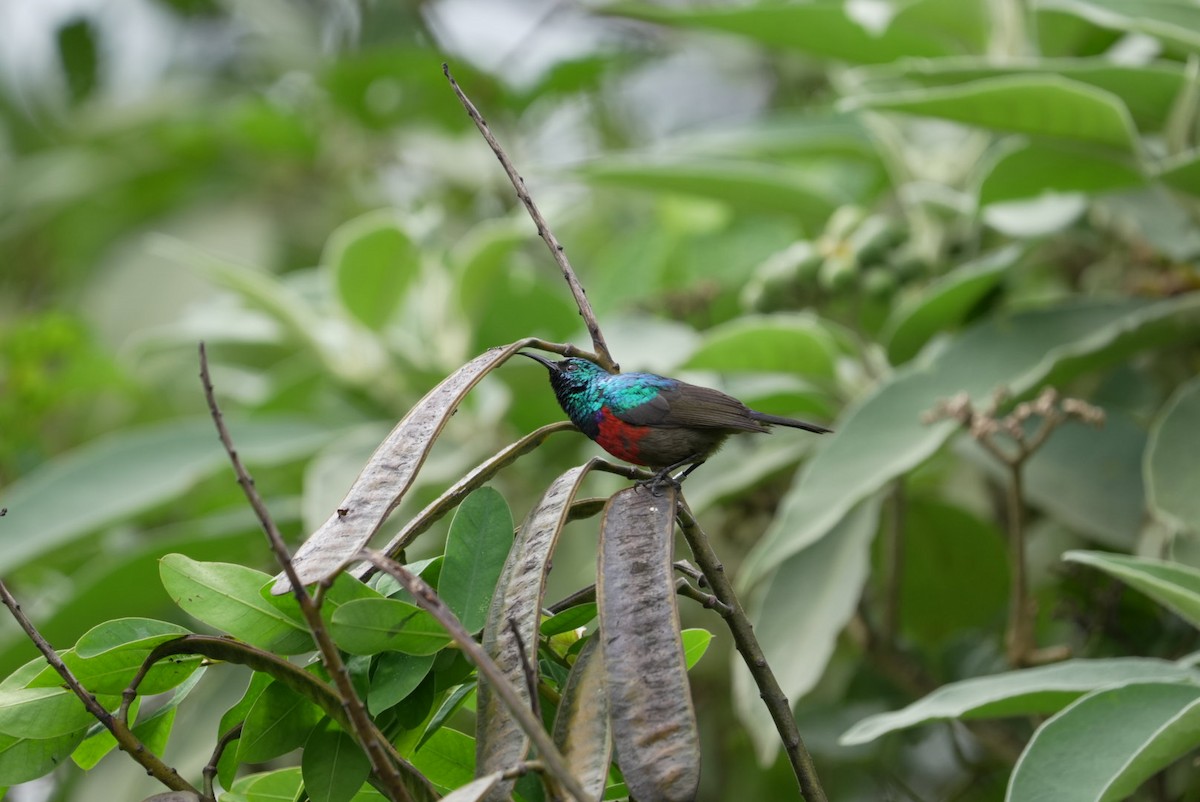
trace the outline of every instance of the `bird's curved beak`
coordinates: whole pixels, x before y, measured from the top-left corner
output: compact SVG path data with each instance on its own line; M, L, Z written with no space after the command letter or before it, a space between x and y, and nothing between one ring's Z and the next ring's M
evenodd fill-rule
M557 363L534 353L529 352L519 351L517 354L530 358L542 364L553 373L557 373L561 371L561 369Z

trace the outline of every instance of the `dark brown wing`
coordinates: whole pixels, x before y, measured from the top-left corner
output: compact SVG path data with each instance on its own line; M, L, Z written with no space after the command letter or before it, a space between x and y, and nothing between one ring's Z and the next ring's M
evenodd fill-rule
M719 391L678 381L675 386L663 389L652 400L615 414L617 418L631 424L662 428L704 428L751 432L767 432L769 427L751 417L750 410L738 400Z

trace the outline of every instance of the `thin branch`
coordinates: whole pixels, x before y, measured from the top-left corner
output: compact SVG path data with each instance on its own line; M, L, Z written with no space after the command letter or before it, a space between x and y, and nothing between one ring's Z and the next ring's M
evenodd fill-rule
M216 399L209 373L205 345L199 345L200 375L209 409L221 441L229 457L238 480L248 501L258 517L277 560L291 584L291 588L320 653L325 668L333 680L345 707L354 736L368 757L373 771L380 780L392 802L412 802L412 798L388 749L390 745L374 724L354 689L348 670L321 617L319 609L297 576L283 538L255 487L254 482L246 470L233 443Z
M207 798L215 798L213 786L215 778L218 772L218 765L220 760L229 744L241 737L244 724L238 723L222 735L216 745L209 761L202 771L204 792Z
M733 607L721 601L713 595L705 593L694 586L684 577L677 577L675 583L676 590L679 595L697 602L707 609L713 609L724 618L729 618L733 613Z
M180 776L177 771L148 749L124 722L114 717L78 680L25 614L4 583L0 580L0 598L30 639L85 707L114 737L119 748L128 754L154 778L171 790L190 792L199 795L199 791Z
M510 617L507 621L507 625L515 641L525 679L530 700L530 706L536 718L541 719L541 711L538 693L538 672L537 667L531 659L527 651L525 643L515 619Z
M789 703L769 666L749 620L718 557L690 508L681 495L678 505L678 520L696 563L707 579L716 597L731 608L730 614L724 617L733 637L736 646L760 691L761 696L778 731L803 795L807 802L827 802L827 798L818 778L815 766L801 736Z
M590 797L571 773L565 760L540 722L483 648L465 629L459 620L427 583L408 569L375 550L365 548L358 557L370 562L396 579L413 598L416 604L435 618L450 635L465 655L475 666L480 675L489 682L517 722L537 747L540 757L550 774L579 802L590 802Z
M619 372L619 366L613 359L606 344L595 315L585 292L567 258L564 249L550 229L545 219L529 194L524 181L477 109L452 76L448 64L443 64L443 71L454 92L504 168L519 198L526 208L536 227L539 235L546 243L571 291L591 338L595 352L594 360L608 371Z

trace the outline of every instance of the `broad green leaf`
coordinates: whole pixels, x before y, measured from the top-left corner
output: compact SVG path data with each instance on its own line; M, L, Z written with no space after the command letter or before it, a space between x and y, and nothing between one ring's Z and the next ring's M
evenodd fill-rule
M878 32L849 17L844 3L831 0L816 0L800 4L761 3L727 6L677 8L637 3L622 3L607 7L604 11L659 23L717 30L743 36L763 44L797 50L817 56L859 63L885 63L901 57L938 57L962 52L947 31L934 29L927 14L897 15ZM959 20L975 18L971 4L963 9L960 2Z
M1043 141L1035 141L1021 144L1006 152L991 165L979 188L979 206L986 206L990 204L1033 199L1047 193L1083 193L1096 195L1145 183L1145 176L1132 158L1105 151L1096 151Z
M78 639L73 650L78 656L85 659L95 657L115 649L124 648L149 651L158 644L186 634L190 634L190 630L177 624L145 618L122 618L105 622L93 628Z
M1063 559L1095 567L1135 588L1176 613L1196 627L1200 627L1200 569L1177 563L1092 551L1071 551L1063 555Z
M1068 304L990 319L964 332L943 349L896 372L834 425L835 431L806 465L783 501L773 523L748 558L738 582L751 587L789 557L825 535L855 504L931 456L958 428L951 421L925 426L921 416L940 400L964 391L978 401L988 398L996 387L1003 386L1021 396L1043 382L1057 383L1111 361L1125 359L1138 350L1166 342L1183 342L1196 327L1200 298L1187 296L1157 302L1121 301Z
M425 775L435 787L444 792L463 786L472 781L475 767L475 742L471 737L455 730L442 726L411 757L411 761L418 771Z
M252 672L247 687L240 700L222 715L213 741L222 737L236 726L243 723L254 703L272 681L269 675L259 672ZM237 748L235 743L224 750L218 764L218 779L225 788L232 788L238 767Z
M869 68L868 79L884 85L899 79L927 86L941 86L962 84L984 79L1015 75L1022 76L1052 74L1090 85L1116 95L1127 107L1139 127L1147 131L1161 130L1179 93L1184 85L1184 71L1178 63L1161 61L1144 64L1126 64L1102 57L1076 58L1043 58L1004 63L984 55L933 60L905 59L898 62Z
M406 291L420 271L420 253L416 245L400 225L393 211L376 211L361 216L344 224L330 235L322 262L331 267L341 303L352 315L369 328L381 330L401 306Z
M326 719L321 726L314 728L304 747L301 766L305 790L312 802L350 802L363 785L371 771L369 759L351 736Z
M1197 434L1200 430L1200 379L1193 379L1177 389L1153 424L1143 466L1149 507L1156 516L1178 528L1196 534L1200 534L1200 471L1197 465Z
M117 746L116 739L109 730L103 727L94 727L89 730L88 734L71 754L71 760L84 771L90 771L94 766ZM136 720L140 708L141 698L135 698L131 704L129 710L130 720Z
M194 689L202 675L198 673L192 675L184 684L175 690L170 699L141 721L136 720L141 698L135 699L130 709L130 720L135 721L133 731L148 749L156 754L162 755L170 735L178 706ZM81 769L88 771L117 746L115 738L106 728L94 728L89 735L72 754L72 759Z
M1017 246L1008 246L953 269L925 287L918 296L900 303L893 310L884 326L883 338L887 343L888 356L891 362L898 365L911 359L933 337L962 323L979 301L996 287L1021 255L1022 249Z
M147 645L140 648L114 649L91 658L81 658L72 650L61 654L63 661L81 683L92 693L119 694L126 689L150 653L152 646ZM138 690L143 695L156 694L173 688L188 678L201 664L200 658L188 655L179 655L159 662L147 672ZM28 684L32 687L56 687L62 684L61 676L52 668L48 666ZM180 636L175 636L158 640L158 644Z
M1194 670L1171 662L1147 658L1111 658L1090 660L1075 659L1060 663L964 680L944 685L925 697L900 710L871 716L859 722L842 735L840 742L846 746L869 742L887 733L938 720L995 718L1047 714L1060 710L1076 699L1095 690L1143 682L1184 682L1200 680L1200 675Z
M469 681L457 687L430 718L416 744L413 751L418 750L436 733L440 730L453 714L465 705L468 705L470 709L475 709L475 693L477 686L476 681Z
M1008 596L1008 560L1004 534L990 521L978 518L959 507L919 497L910 497L905 508L904 552L900 604L902 630L935 655L956 634L995 627L1002 618ZM886 549L880 549L879 560L888 560ZM877 575L887 575L882 569Z
M683 630L681 634L686 666L690 670L705 654L713 637L712 633L704 629L691 628Z
M752 163L707 160L687 163L606 159L580 167L580 174L593 183L615 185L661 193L680 193L710 198L751 211L784 214L798 218L805 227L815 228L825 221L835 208L856 198L850 195L831 189L813 180L810 175L798 169Z
M541 635L550 637L574 630L589 624L597 616L597 605L593 602L586 602L565 610L542 621L540 628Z
M179 554L170 554L160 561L161 580L169 595L185 612L206 624L255 646L282 654L298 654L313 650L313 641L307 629L263 598L260 591L271 580L270 576L247 567L225 563L201 563Z
M807 315L774 315L741 317L705 332L704 338L682 367L689 369L742 372L746 371L783 372L816 377L824 380L833 379L837 347L835 339L815 317Z
M1110 148L1129 154L1136 153L1136 135L1128 110L1115 95L1087 84L1053 75L1013 75L979 80L951 87L933 88L854 98L851 102L857 107L935 117L995 130L1057 138Z
M84 738L87 730L83 728L77 731L46 739L27 739L0 735L0 786L14 785L32 780L47 774L63 763Z
M331 617L331 634L339 646L352 654L370 655L389 650L416 655L427 655L435 653L450 643L450 637L431 615L408 603L391 598L354 600L343 605Z
M763 592L751 601L748 611L767 660L772 667L787 699L797 701L818 682L832 654L839 634L855 612L869 571L870 548L877 526L880 503L878 496L866 499L830 532L829 536L788 557L764 584ZM738 655L734 655L733 684L735 710L747 726L760 760L765 766L779 749L778 734L756 686Z
M1193 150L1163 163L1162 168L1154 175L1157 179L1172 188L1186 192L1192 195L1200 195L1200 151Z
M1137 683L1097 691L1085 696L1044 723L1034 735L1013 770L1005 802L1117 802L1129 798L1145 780L1200 745L1200 688L1193 684Z
M9 486L0 497L0 505L8 508L0 550L0 568L5 573L103 527L174 499L202 480L220 471L228 471L228 460L215 437L211 420L206 417L138 428L103 437L51 461ZM252 466L286 461L316 450L334 433L309 423L283 417L248 421L229 420L230 429L243 459Z
M456 510L446 542L445 557L438 580L437 591L442 600L459 619L469 633L482 630L497 582L512 544L514 531L512 517L504 497L491 487L483 487L470 494Z
M272 682L255 700L245 718L243 731L237 746L237 759L239 763L262 762L283 754L303 745L313 729L322 718L321 711L308 700L292 691L280 682Z
M25 688L0 691L0 734L17 738L48 739L71 734L87 727L96 721L73 692L63 687L48 688Z
M1193 51L1200 47L1200 9L1190 2L1176 2L1172 0L1142 0L1132 5L1122 0L1038 0L1037 7L1041 10L1058 10L1077 15L1098 26L1112 28L1123 33L1135 31L1161 39L1187 51Z
M386 651L379 655L374 669L366 699L368 708L371 714L376 716L400 702L416 689L429 672L435 660L436 654L416 655L393 651Z
M248 802L291 802L297 798L303 783L300 767L293 767L255 774L238 779L230 790Z

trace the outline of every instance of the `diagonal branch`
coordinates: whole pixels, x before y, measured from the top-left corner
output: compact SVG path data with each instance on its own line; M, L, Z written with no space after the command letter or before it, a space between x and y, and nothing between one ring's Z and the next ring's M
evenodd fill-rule
M809 802L827 802L827 798L818 778L813 761L802 739L788 701L771 670L746 614L734 592L732 584L712 546L686 502L681 496L678 503L678 521L698 566L703 573L718 600L728 606L729 612L721 612L730 630L736 646L760 691L763 700L778 731L805 800Z
M529 193L521 176L477 109L460 87L452 75L447 64L443 64L443 71L457 97L500 162L509 178L517 194L536 226L539 236L546 242L570 289L592 340L595 355L593 360L610 372L619 372L619 366L613 359L609 351L592 308L584 290L566 256L564 248L558 241Z
M279 563L291 583L291 589L320 652L323 664L334 682L346 711L354 736L368 757L373 771L380 780L392 802L412 802L412 798L395 764L390 758L382 736L369 717L363 704L354 689L348 670L321 617L319 609L297 576L282 536L258 493L235 448L216 400L209 373L205 345L199 345L200 374L207 402L220 439L230 459L239 483L256 514Z
M127 753L153 777L171 790L191 792L199 796L199 791L180 776L177 771L148 749L123 721L113 716L79 681L24 613L4 583L0 580L0 598L24 631L52 667L57 671L71 691L79 698L85 707L114 737L119 748Z

